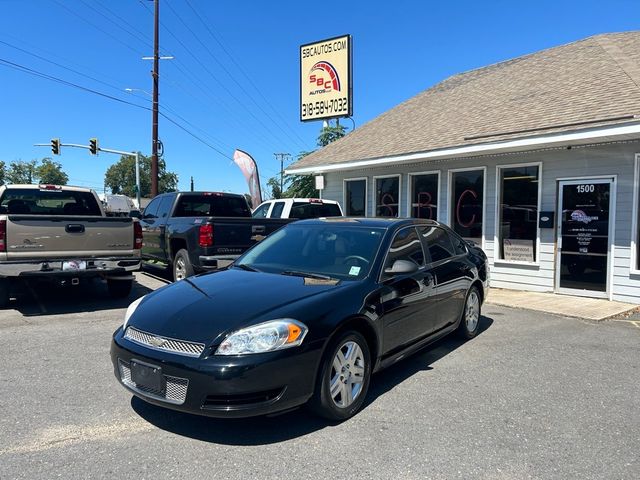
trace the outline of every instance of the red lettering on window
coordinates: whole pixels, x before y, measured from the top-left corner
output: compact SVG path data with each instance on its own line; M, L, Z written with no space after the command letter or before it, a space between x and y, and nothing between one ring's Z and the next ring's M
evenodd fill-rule
M461 214L460 210L462 205L462 200L467 194L473 196L476 200L478 197L477 193L472 190L468 189L463 191L459 198L457 202L456 209L456 219L458 223L463 227L467 228L474 224L476 219L475 212L471 218L468 222L463 222L461 218Z

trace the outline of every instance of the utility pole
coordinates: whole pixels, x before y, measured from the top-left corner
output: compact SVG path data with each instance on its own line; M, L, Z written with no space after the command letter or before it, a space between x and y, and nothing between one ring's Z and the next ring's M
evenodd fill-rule
M287 153L274 153L276 160L280 159L280 189L281 195L283 194L284 182L284 171L283 164L286 157L287 161L291 154Z
M153 79L152 104L152 147L151 170L151 196L152 198L158 195L158 91L159 69L159 0L154 0L154 43L153 66L153 71L152 75Z

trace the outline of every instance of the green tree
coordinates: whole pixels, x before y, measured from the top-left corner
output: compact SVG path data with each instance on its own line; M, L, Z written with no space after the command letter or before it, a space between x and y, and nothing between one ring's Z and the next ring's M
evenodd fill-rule
M132 197L136 197L135 166L135 158L131 156L122 156L119 161L108 168L105 175L105 185L115 194L123 194ZM176 173L166 171L166 162L162 159L158 159L158 193L163 193L177 190L178 182L178 177ZM149 197L151 192L151 158L139 153L140 171L141 196L145 197Z
M0 186L5 184L6 172L6 165L4 161L0 161Z
M312 175L285 175L284 179L285 191L280 193L280 181L278 177L272 177L268 180L267 184L271 189L272 198L307 198L318 197L319 193L315 186L315 181ZM317 139L317 146L324 147L333 142L346 135L346 127L339 125L336 121L336 125L328 125L322 128ZM304 151L298 154L297 160L299 160L313 151Z
M27 161L18 160L11 162L6 173L6 182L10 184L33 184L37 179L37 160Z
M53 161L51 158L43 158L40 165L36 167L35 173L40 183L45 184L66 185L69 179L68 175L62 170L62 165L58 162Z

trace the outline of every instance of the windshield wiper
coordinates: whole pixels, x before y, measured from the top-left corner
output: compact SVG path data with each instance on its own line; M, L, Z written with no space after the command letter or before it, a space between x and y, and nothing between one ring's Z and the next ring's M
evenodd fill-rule
M337 280L329 276L318 274L307 272L289 270L281 271L281 275L296 276L322 280L330 281Z
M234 264L235 267L248 271L255 272L259 272L261 271L249 265L245 264Z

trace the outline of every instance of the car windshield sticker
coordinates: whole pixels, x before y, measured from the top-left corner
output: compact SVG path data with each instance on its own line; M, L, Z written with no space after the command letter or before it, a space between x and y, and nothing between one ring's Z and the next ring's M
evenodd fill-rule
M353 266L350 268L349 275L351 276L355 276L359 275L361 268L362 267L357 266Z

